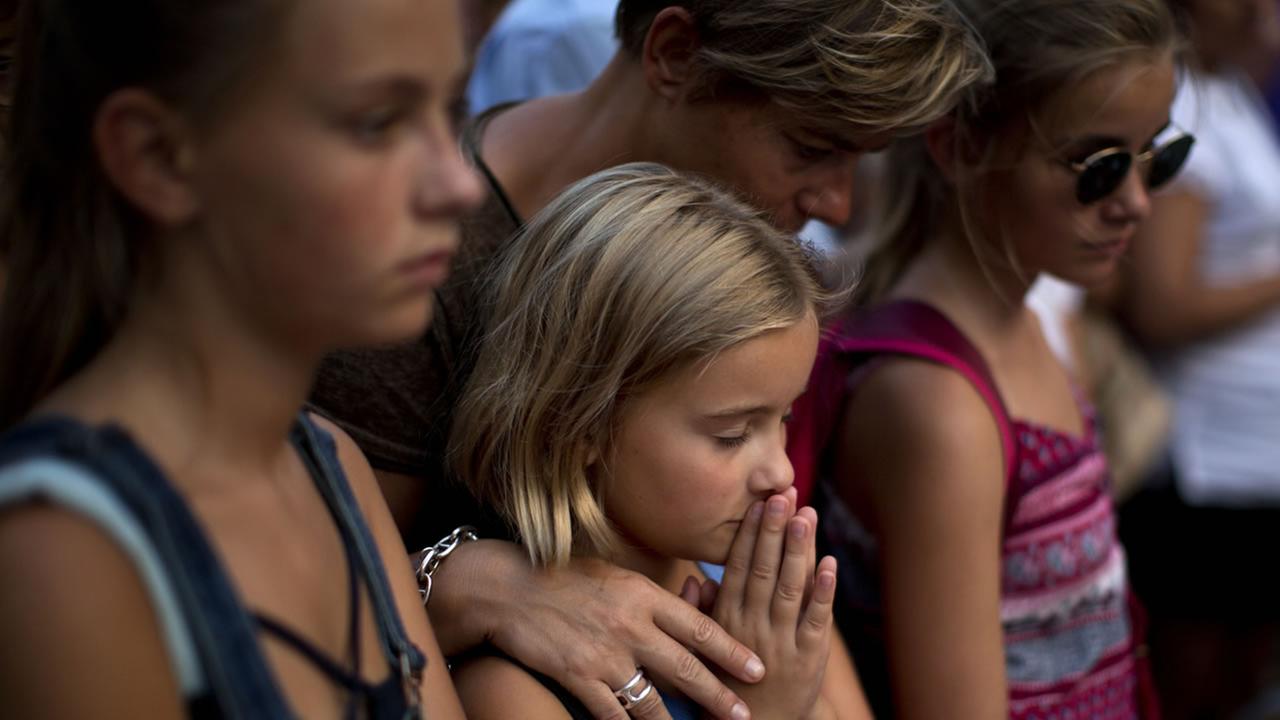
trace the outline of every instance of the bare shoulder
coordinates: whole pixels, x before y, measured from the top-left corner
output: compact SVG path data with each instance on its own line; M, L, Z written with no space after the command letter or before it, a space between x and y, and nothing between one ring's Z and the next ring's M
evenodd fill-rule
M473 720L501 720L518 717L534 720L571 720L570 716L556 696L529 673L510 661L499 657L485 656L469 660L454 669L453 677L467 717Z
M975 387L958 371L923 360L899 358L887 360L865 377L845 409L838 455L842 488L854 477L867 488L874 504L907 502L916 510L945 512L955 502L998 509L1003 496L1004 460L1000 434L993 413Z
M346 478L362 509L368 512L371 501L375 499L380 503L384 502L372 469L360 448L348 434L332 421L311 411L308 416L315 425L332 437L336 448L338 459Z
M104 531L88 520L67 510L40 503L28 503L0 511L0 606L0 641L6 650L0 654L0 695L15 717L182 717L183 704L148 592L131 560Z

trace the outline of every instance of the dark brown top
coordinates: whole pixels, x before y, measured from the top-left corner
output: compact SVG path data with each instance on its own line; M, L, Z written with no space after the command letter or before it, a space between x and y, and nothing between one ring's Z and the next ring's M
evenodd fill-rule
M464 487L446 477L445 454L452 413L475 361L471 347L483 329L477 326L481 280L500 249L517 233L522 224L490 171L479 156L480 137L487 119L511 106L495 107L474 119L462 133L462 148L480 170L490 190L481 207L461 222L461 241L448 281L435 292L434 319L426 334L417 340L384 348L343 351L332 354L321 366L310 401L310 408L335 422L354 439L375 469L415 476L430 484L427 503L411 527L401 527L407 546L413 550L434 541L461 524L478 524L487 536L508 533L494 514L481 509Z

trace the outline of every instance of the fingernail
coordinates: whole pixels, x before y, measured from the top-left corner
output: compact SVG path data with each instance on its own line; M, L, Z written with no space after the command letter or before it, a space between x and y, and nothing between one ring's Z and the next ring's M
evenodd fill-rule
M835 576L830 573L821 573L818 578L818 584L823 589L829 589L833 587L835 583Z
M746 705L742 703L738 703L731 709L731 716L732 720L750 720L750 712Z
M771 516L780 516L785 512L786 506L786 501L782 498L778 496L775 496L768 501L768 511Z
M790 524L790 533L793 538L799 540L803 540L807 535L808 524L799 520L793 520Z
M746 662L745 669L748 676L753 679L759 679L763 677L765 672L765 666L759 658L753 657Z
M749 511L750 520L759 520L763 512L763 504L758 502L752 505Z

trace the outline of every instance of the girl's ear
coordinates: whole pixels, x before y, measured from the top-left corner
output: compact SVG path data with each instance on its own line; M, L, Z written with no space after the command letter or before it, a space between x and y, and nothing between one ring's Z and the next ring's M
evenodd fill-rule
M189 222L198 210L198 196L190 180L193 152L190 133L185 122L176 111L150 93L136 88L127 88L109 95L100 106L94 119L92 131L96 151L106 176L119 192L149 218L158 224L173 227Z
M670 101L675 101L687 95L693 89L694 75L693 66L695 54L701 44L694 19L690 12L683 7L669 6L658 12L651 24L643 45L641 57L646 82L654 92Z

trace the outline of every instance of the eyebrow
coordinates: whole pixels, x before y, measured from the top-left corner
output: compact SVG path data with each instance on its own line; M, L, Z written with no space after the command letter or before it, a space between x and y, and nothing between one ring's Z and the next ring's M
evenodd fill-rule
M823 138L839 150L851 154L861 154L873 151L860 143L859 143L838 135L823 133L818 133L818 136Z
M705 415L709 419L727 419L766 413L771 412L773 408L766 405L756 405L752 406L747 406L733 407Z
M856 154L865 152L865 148L857 143L836 135L820 135L834 147L839 150L847 153Z
M390 95L402 100L416 101L425 97L430 93L430 89L419 79L404 75L393 75L389 76L374 76L357 79L345 85L349 90L372 95Z
M1120 137L1103 135L1086 135L1068 142L1067 145L1087 145L1091 147L1105 148L1112 147L1124 147L1126 140ZM1163 125L1152 134L1147 143L1153 142L1159 136L1171 127L1172 123L1171 120L1166 120Z

